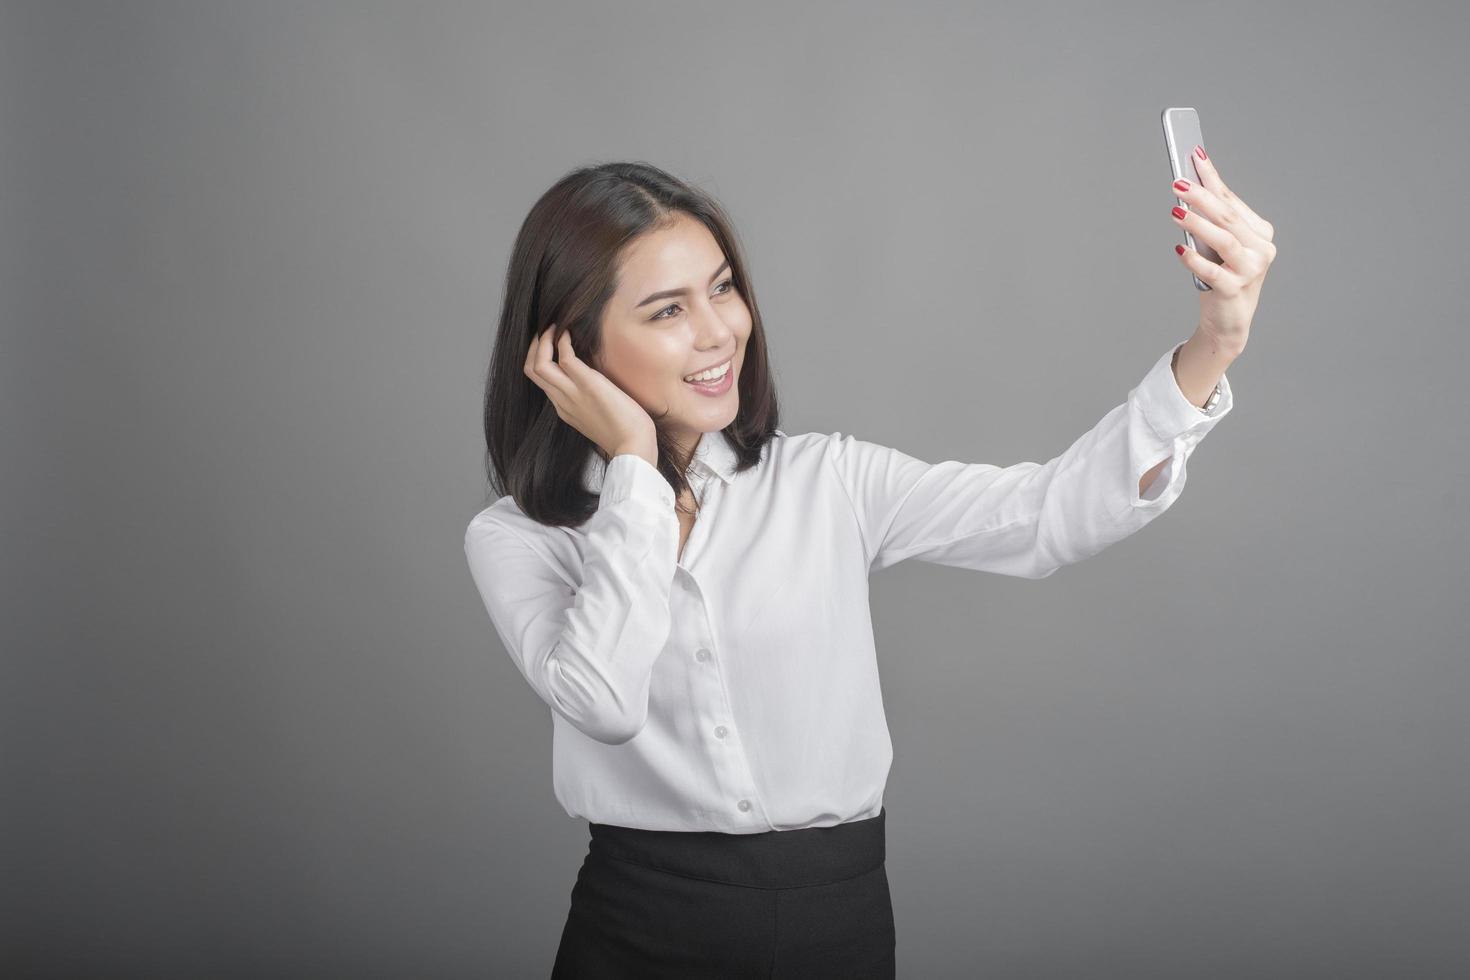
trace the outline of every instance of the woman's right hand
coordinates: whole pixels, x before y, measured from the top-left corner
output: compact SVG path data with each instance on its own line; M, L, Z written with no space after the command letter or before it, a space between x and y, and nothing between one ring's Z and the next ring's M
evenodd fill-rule
M572 347L569 331L557 341L552 340L556 327L554 323L532 341L525 364L525 374L546 392L561 419L571 425L601 448L609 459L621 453L635 453L657 466L657 439L655 423L647 411L599 370L578 358ZM559 359L553 362L553 351Z

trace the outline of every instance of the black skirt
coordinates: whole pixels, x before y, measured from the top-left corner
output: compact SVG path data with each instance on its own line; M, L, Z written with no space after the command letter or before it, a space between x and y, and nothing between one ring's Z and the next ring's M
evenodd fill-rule
M885 807L875 817L832 826L747 834L657 831L591 823L589 849L571 893L571 905L553 967L552 980L592 980L680 978L842 978L846 980L892 980L895 975L895 929L885 863Z

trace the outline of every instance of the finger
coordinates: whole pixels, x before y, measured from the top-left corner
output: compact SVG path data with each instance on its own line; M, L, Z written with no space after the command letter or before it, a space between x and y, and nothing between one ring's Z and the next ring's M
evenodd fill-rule
M570 397L577 390L575 385L552 359L554 347L551 337L556 325L552 324L548 329L540 334L537 340L533 371L545 387L562 395Z
M1217 192L1225 186L1213 161L1209 159L1202 146L1196 145L1193 150L1193 164L1202 184L1206 187Z
M1266 241L1270 241L1275 230L1270 223L1256 213L1223 181L1213 160L1206 156L1202 147L1196 146L1193 156L1193 162L1202 184L1222 199L1236 207L1254 233Z
M1200 212L1186 211L1176 206L1170 212L1174 223L1187 231L1198 241L1212 247L1225 263L1238 271L1242 271L1249 260L1248 249L1231 230L1220 227ZM1225 217L1221 219L1238 223L1238 218Z
M569 332L561 338L565 343L564 347L558 344L558 358L560 365L572 380L581 384L600 384L600 377L605 377L594 359L583 359L577 354Z
M1198 206L1203 211L1187 211L1182 219L1173 211L1175 222L1205 244L1213 248L1229 269L1247 281L1262 275L1274 259L1277 247L1250 229L1241 213L1202 187L1180 180L1173 185L1175 193L1192 206Z
M565 373L569 380L575 383L586 364L577 357L571 341L570 332L566 331L557 341L556 345L558 368Z
M583 366L576 354L571 341L569 330L561 336L557 342L558 360L564 368L570 365Z
M1175 249L1181 260L1195 275L1213 289L1221 292L1221 295L1230 295L1239 290L1239 279L1227 269L1219 264L1207 259L1194 249L1186 246L1176 244Z
M540 386L541 380L537 373L540 355L540 345L545 332L534 334L527 350L527 355L523 372Z
M1227 231L1249 248L1265 251L1266 242L1252 226L1236 203L1222 198L1214 191L1181 178L1171 185L1174 193L1190 211L1201 213L1215 225ZM1223 256L1224 250L1217 248ZM1206 239L1213 246L1214 242Z
M1274 234L1274 228L1271 223L1258 214L1242 199L1237 195L1231 193L1228 198L1245 219L1255 233L1265 242L1270 242Z
M539 339L539 335L533 335L531 342L527 348L527 353L523 369L528 377L532 376L534 368Z

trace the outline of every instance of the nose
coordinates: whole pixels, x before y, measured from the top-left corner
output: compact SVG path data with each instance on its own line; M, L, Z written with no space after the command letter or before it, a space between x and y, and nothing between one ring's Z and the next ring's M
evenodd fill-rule
M720 310L707 300L703 305L702 314L697 319L699 338L708 342L703 345L703 349L717 348L728 345L734 331L726 321Z

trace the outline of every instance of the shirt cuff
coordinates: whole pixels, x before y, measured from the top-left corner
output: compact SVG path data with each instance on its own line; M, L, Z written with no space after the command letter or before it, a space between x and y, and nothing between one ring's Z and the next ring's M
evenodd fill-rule
M634 453L623 453L613 457L607 464L600 492L599 509L611 506L629 499L637 499L649 507L672 515L675 501L672 487L661 473L643 457Z
M1233 397L1228 377L1222 373L1219 383L1220 399L1211 411L1207 412L1190 402L1180 388L1171 366L1174 355L1184 342L1174 345L1159 358L1140 384L1137 395L1143 415L1160 440L1166 444L1181 436L1191 443L1197 442L1233 407Z

